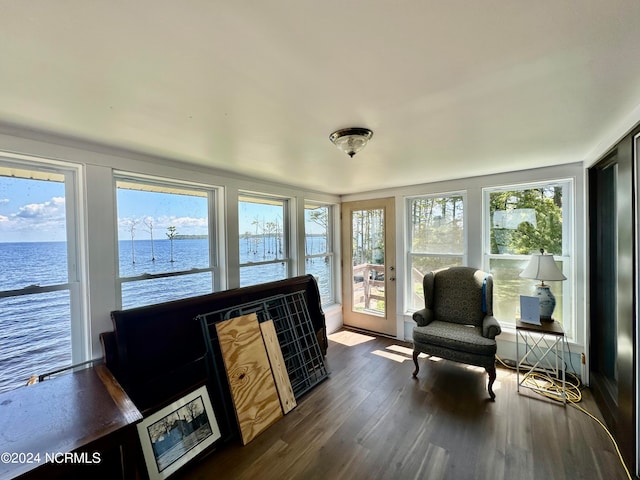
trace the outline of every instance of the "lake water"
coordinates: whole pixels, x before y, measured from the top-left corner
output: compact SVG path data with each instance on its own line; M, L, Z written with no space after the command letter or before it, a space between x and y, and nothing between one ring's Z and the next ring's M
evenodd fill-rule
M71 364L70 311L70 295L68 289L46 293L0 298L0 392L25 384L30 376L48 372ZM0 278L0 291L19 289L31 285L47 286L66 283L68 279L66 242L40 242L36 243L0 243L0 262L2 274ZM207 239L191 239L173 240L173 263L169 239L153 241L153 248L150 240L121 241L119 245L120 257L120 277L130 277L147 273L152 274L183 271L193 268L205 268L209 265ZM122 283L123 308L130 308L212 292L211 272L188 275ZM281 257L275 239L260 239L241 240L241 263L260 262ZM243 286L286 278L284 263L241 268L241 282ZM331 288L327 281L330 264L320 257L307 260L306 271L318 278L321 295L327 299ZM307 255L324 251L324 238L308 238Z

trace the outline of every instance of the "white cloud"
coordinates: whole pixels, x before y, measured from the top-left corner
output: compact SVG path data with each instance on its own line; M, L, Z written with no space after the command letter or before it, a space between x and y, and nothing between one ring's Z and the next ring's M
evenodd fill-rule
M0 224L2 228L2 241L62 241L66 240L65 201L64 197L53 197L49 200L41 203L28 204L21 206L16 212L5 215L0 215Z
M65 199L61 197L54 197L49 201L37 204L29 204L22 206L14 216L27 219L37 219L41 218L52 219L63 218L65 213Z
M170 225L176 226L176 228L182 227L186 228L195 227L207 227L207 218L187 217L172 217L165 222Z

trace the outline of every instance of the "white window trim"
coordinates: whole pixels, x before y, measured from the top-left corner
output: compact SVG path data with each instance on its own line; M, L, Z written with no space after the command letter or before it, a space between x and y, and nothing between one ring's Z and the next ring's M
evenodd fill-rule
M236 207L239 211L239 205L247 199L256 200L256 204L261 202L268 203L270 201L282 203L283 217L282 222L282 236L284 252L283 258L254 262L242 263L238 263L239 271L238 277L241 282L243 268L285 263L285 278L291 278L294 270L294 262L292 248L292 237L291 210L295 203L293 198L289 197L246 191L238 191L238 203ZM238 241L240 241L241 233L237 231ZM238 220L240 220L240 214L238 210Z
M0 165L12 168L56 173L64 176L68 278L66 283L44 286L30 286L22 289L0 292L0 298L56 291L69 290L70 304L71 364L81 363L89 359L91 345L88 306L86 247L86 229L84 205L82 200L85 196L81 180L84 176L83 165L39 157L4 152L0 152Z
M122 285L126 283L147 280L190 275L211 272L211 292L222 290L221 272L219 260L223 246L219 238L219 229L217 217L219 213L218 201L222 196L220 191L221 187L194 182L184 181L121 171L113 171L113 182L115 209L117 214L117 198L118 182L129 182L140 186L143 192L146 185L168 190L166 193L178 193L182 190L192 193L200 192L207 200L208 230L209 267L195 268L179 271L164 272L152 274L144 273L134 276L125 277L120 275L120 254L117 219L116 215L115 235L116 255L115 261L117 306L122 309Z
M404 203L405 219L404 223L406 231L405 237L406 241L405 248L405 267L404 284L405 282L404 295L405 313L410 315L417 309L412 306L410 297L413 287L411 276L411 257L449 257L453 258L462 257L462 265L468 265L468 225L467 190L456 190L445 192L413 195L404 197ZM462 197L463 205L463 253L443 253L413 252L412 247L411 202L416 199L427 198L434 198L455 197L457 196Z
M576 206L575 185L574 178L568 177L562 177L539 181L525 182L482 188L483 244L482 243L483 263L484 271L489 271L490 259L523 260L528 260L531 255L516 255L490 254L490 242L491 230L489 225L490 217L490 204L489 197L491 193L518 190L534 189L542 186L563 185L562 247L563 253L552 252L555 258L562 261L566 281L561 282L563 291L563 327L568 341L575 342L578 336L577 327L577 313L575 262L575 237L574 233L576 223L575 210ZM515 322L510 319L500 318L500 322L509 329L515 326Z
M336 288L337 284L336 279L339 273L336 267L335 238L334 236L336 231L335 226L335 211L337 208L335 204L312 201L305 201L303 207L306 227L306 215L307 205L319 207L324 207L328 208L327 217L327 252L325 253L310 255L304 254L305 264L305 272L306 270L306 259L329 257L331 262L331 291L329 300L321 305L326 306L336 304L337 292ZM306 229L305 227L304 244L306 247Z

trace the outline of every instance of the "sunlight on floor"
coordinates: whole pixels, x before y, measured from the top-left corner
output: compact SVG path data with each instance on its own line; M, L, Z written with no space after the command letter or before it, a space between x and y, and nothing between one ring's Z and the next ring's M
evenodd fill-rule
M400 363L411 359L412 358L400 355L390 352L380 350L376 350L370 353L372 353L372 354L386 358Z
M390 345L385 348L385 351L381 350L376 350L370 353L375 355L383 357L401 363L408 360L412 360L413 349L407 347L399 345ZM428 356L423 353L419 354L419 358L425 358Z
M375 339L375 337L355 332L343 330L332 334L328 335L328 339L346 346L353 346L361 344Z
M391 345L385 348L389 350L407 355L412 356L413 352L412 348L399 345Z

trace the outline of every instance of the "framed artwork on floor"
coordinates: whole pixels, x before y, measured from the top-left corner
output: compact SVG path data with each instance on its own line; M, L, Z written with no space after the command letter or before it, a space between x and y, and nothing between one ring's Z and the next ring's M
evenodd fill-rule
M146 465L150 480L156 480L165 479L185 465L221 437L220 431L213 410L206 386L202 386L142 420L137 426Z

